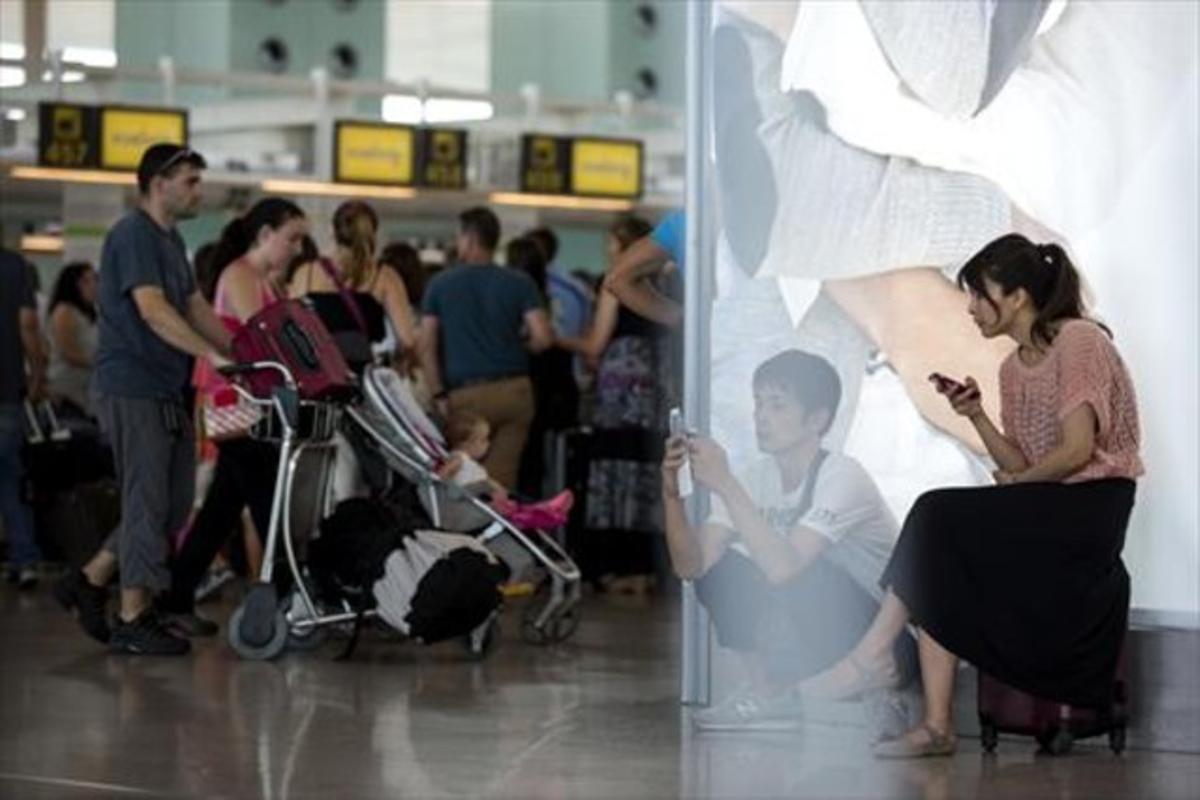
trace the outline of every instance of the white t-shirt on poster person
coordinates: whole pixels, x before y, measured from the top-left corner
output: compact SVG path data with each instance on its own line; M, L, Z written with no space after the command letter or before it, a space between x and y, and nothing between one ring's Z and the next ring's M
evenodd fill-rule
M778 468L773 459L765 458L756 461L738 478L759 511L777 534L786 537L801 526L812 530L830 541L823 555L843 569L874 598L881 599L883 595L878 582L889 559L899 531L897 522L876 484L859 462L843 454L830 452L820 466L809 510L800 516L806 481L802 480L792 491L784 491ZM727 510L719 497L714 496L709 522L735 531ZM730 547L749 557L749 551L742 542L736 541Z

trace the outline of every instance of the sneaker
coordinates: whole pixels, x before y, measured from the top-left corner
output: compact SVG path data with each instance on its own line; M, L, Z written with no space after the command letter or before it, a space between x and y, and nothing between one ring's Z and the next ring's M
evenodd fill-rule
M892 689L881 689L865 693L862 697L862 704L867 727L870 732L873 744L899 737L912 728L913 706L907 693Z
M126 622L118 618L113 625L110 647L114 652L126 654L143 655L187 655L191 649L191 644L187 639L181 638L170 632L156 611L152 608L146 610L131 622Z
M159 615L161 620L171 632L186 638L209 637L216 635L220 629L217 623L190 612L179 613L160 611Z
M33 566L26 566L18 569L14 569L10 572L9 581L17 586L18 590L27 591L35 588L39 580L39 574Z
M207 571L194 591L194 602L199 603L204 601L236 577L234 571L227 567L219 567Z
M752 687L746 687L733 693L720 703L704 710L697 711L692 714L692 723L699 730L719 731L723 730L770 731L790 730L802 727L801 704L797 694L792 691L770 691Z
M109 643L111 633L107 615L108 589L93 586L80 570L71 570L55 583L53 590L54 596L64 609L75 614L81 627L87 635L101 643Z

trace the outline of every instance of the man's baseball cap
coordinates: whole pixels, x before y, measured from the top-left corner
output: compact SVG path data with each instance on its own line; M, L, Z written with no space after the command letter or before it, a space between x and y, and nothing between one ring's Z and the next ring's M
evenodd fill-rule
M137 170L137 179L139 188L143 193L147 191L151 180L155 177L163 174L181 163L188 163L199 169L207 168L207 163L201 154L186 146L172 143L158 143L150 146L143 154Z

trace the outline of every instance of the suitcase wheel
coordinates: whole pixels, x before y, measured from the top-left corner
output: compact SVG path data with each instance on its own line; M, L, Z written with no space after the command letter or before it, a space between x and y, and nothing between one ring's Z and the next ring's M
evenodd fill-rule
M1042 749L1046 753L1057 756L1064 755L1071 751L1074 739L1070 729L1056 727L1038 735L1037 740Z
M998 741L998 732L996 724L990 718L980 719L981 734L980 732L981 745L986 753L993 753L997 747Z
M1114 754L1120 755L1125 750L1126 744L1126 728L1124 724L1118 724L1109 730L1108 736L1110 748Z

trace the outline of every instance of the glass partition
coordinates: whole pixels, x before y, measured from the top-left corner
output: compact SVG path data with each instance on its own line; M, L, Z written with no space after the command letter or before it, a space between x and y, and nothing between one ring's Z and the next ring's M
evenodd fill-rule
M708 455L710 473L723 461L770 531L785 538L801 526L825 537L803 563L830 570L816 616L799 595L783 618L744 587L784 579L768 548L733 530L747 520L731 490L699 493L688 505L694 525L716 523L719 559L684 595L683 700L697 705L720 701L758 672L781 670L793 681L837 661L863 633L880 598L878 580L913 501L932 488L990 485L996 468L971 424L955 413L929 380L931 372L978 380L984 408L1000 426L999 366L1016 346L1009 338L983 338L954 279L961 266L985 245L1008 232L1062 245L1083 276L1093 315L1111 328L1138 393L1145 467L1123 555L1132 575L1133 622L1195 627L1200 616L1200 536L1197 521L1197 162L1197 7L1179 3L807 3L731 1L689 8L688 217L688 228L686 401L690 424L717 445ZM747 574L713 578L733 553ZM787 643L796 618L803 618L813 639Z

